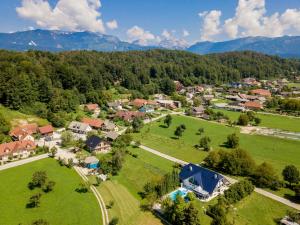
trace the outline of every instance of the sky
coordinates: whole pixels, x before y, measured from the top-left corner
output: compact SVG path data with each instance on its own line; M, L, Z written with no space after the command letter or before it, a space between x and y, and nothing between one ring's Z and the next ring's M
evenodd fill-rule
M250 36L261 36L274 37L286 35L300 35L300 0L0 0L0 32L12 32L38 28L71 31L91 31L116 36L125 41L136 42L142 45L151 45L167 41L176 45L188 45L200 41L221 41Z

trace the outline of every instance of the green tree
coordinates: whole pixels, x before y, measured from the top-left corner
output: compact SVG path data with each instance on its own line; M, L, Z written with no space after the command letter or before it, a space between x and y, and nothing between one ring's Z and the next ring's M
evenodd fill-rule
M257 117L255 117L254 120L256 126L257 126L261 123L261 119Z
M109 223L109 225L117 225L119 223L119 219L117 217L113 217Z
M0 115L0 133L7 134L8 134L8 133L10 130L10 124L5 118L1 112Z
M298 169L293 165L289 165L287 166L283 169L282 174L283 177L286 182L289 182L290 186L293 184L297 184L300 180L300 174Z
M43 187L45 184L48 178L46 172L44 171L38 171L33 174L31 184L32 182L33 187Z
M204 138L203 136L200 140L200 144L199 144L201 148L203 148L204 151L209 151L210 149L210 145L211 139L209 137L205 136Z
M134 132L139 132L142 128L144 124L142 119L140 118L135 117L132 123L132 127Z
M198 130L198 134L201 135L204 133L204 128L199 128Z
M172 122L172 117L169 113L165 118L164 121L164 125L165 123L168 128L169 128Z
M247 114L241 114L238 119L237 124L243 126L247 126L249 123L249 118Z
M253 176L255 184L259 187L264 188L278 189L280 187L278 178L275 171L271 165L265 162L263 163L257 167L256 171L255 171Z
M42 195L40 194L42 193L39 193L35 194L31 196L27 205L28 208L34 208L39 207L40 203L40 199Z
M50 150L50 155L53 159L57 153L57 149L54 145Z
M43 219L39 219L35 221L33 221L31 225L50 225L49 222Z
M70 146L73 142L74 140L72 132L68 131L64 131L61 135L61 141L62 139L61 143L62 147L66 147Z
M237 148L239 145L239 138L236 133L234 133L227 136L227 143L226 143L229 148Z
M295 197L298 199L296 200L300 200L300 185L298 185L294 187L295 195Z
M184 128L183 130L181 126L178 126L175 131L174 134L178 139L181 137L184 131Z

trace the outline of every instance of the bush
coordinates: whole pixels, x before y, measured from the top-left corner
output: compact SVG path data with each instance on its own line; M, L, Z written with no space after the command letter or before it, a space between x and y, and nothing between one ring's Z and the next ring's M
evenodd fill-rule
M229 148L237 148L239 145L239 138L236 133L234 133L232 134L227 136L227 141L226 143Z
M265 162L258 166L253 175L253 179L256 186L263 188L270 188L275 190L279 189L281 185L275 171L271 165Z
M226 200L229 204L233 204L238 202L244 198L245 197L251 194L254 190L254 186L250 181L246 180L242 181L241 181L230 186L230 188L224 192L224 196Z
M241 114L238 119L237 124L241 126L247 126L249 122L249 118L247 114Z

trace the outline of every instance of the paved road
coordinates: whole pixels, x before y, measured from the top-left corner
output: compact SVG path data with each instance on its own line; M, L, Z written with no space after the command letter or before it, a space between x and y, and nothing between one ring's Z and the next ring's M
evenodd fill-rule
M297 204L292 202L287 199L283 198L264 190L259 188L255 188L255 192L260 194L264 196L272 199L276 201L286 205L290 207L295 209L300 210L300 204ZM159 156L171 161L184 165L188 164L188 163L184 161L173 157L160 152L156 150L143 145L138 146L142 149ZM238 181L229 177L225 176L227 180L231 183L234 183Z
M103 224L103 225L107 225L109 224L109 220L108 213L106 207L106 206L102 197L98 190L92 184L90 187L97 200L99 205L101 209ZM85 174L83 172L81 168L75 166L74 168L77 173L81 176L84 181L89 181Z
M44 159L49 157L48 153L44 154L28 158L20 160L13 162L8 163L4 165L1 165L0 167L0 171L3 170L4 170L18 166L33 162L39 160Z

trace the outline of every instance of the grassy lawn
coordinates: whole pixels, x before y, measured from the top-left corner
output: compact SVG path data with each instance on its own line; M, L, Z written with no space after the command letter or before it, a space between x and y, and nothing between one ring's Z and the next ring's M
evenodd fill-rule
M189 162L200 163L207 155L207 153L196 149L194 146L199 143L200 137L197 133L198 128L204 128L205 132L202 136L209 136L212 140L211 144L214 149L222 148L221 145L225 142L228 135L235 132L239 133L238 128L234 128L190 117L180 116L173 116L173 121L170 128L164 128L162 120L150 124L144 127L140 133L134 135L135 140L140 140L142 144L160 151L167 154ZM272 164L279 174L285 165L292 164L300 168L300 141L286 140L272 137L253 135L239 134L240 138L240 147L248 151L258 163L266 161ZM175 129L179 124L185 124L187 128L182 137L178 140L173 138Z
M289 117L285 116L277 115L271 115L267 114L257 113L256 115L261 119L261 123L259 126L284 130L288 131L299 132L300 132L300 118ZM233 121L237 121L237 120L241 113L239 112L230 111L226 110L213 110L222 112L226 115Z
M45 159L36 162L6 170L0 172L0 200L1 198L0 210L1 214L0 219L0 224L6 225L29 224L33 221L39 219L47 220L52 225L60 224L63 225L102 225L101 212L95 197L91 192L81 194L75 191L81 181L81 179L74 170L59 166L57 162L52 159ZM56 183L52 192L42 195L41 200L41 204L39 208L29 209L25 207L29 198L39 190L29 190L27 187L28 182L30 181L33 173L39 170L46 171L49 179L55 181Z
M138 225L142 224L149 225L157 225L161 224L160 220L155 217L152 213L143 211L140 207L141 198L139 194L143 189L143 186L149 181L162 178L161 177L172 170L173 163L138 148L129 147L129 151L138 155L137 159L127 154L125 163L118 176L112 177L111 181L102 182L98 188L104 199L107 205L110 201L114 201L114 206L109 211L110 218L115 217L119 217L119 224L126 225Z
M246 198L236 205L236 213L231 213L231 217L235 219L235 224L244 225L272 225L279 224L275 221L286 215L286 211L291 209L284 205L256 193L253 193L252 195Z
M0 112L6 119L6 120L11 122L12 126L15 126L21 123L22 124L23 122L32 123L36 123L40 126L46 125L50 123L47 120L43 119L37 117L32 115L28 115L21 113L21 112L9 109L1 105L0 106Z

